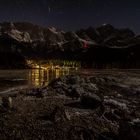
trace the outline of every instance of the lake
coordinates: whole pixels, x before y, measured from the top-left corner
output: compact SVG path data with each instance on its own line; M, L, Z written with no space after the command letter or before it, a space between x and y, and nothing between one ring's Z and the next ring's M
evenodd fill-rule
M129 80L129 79L133 80L134 83L139 83L140 81L140 70L123 70L103 69L98 70L94 69L82 69L67 67L58 67L60 68L52 69L35 69L17 70L0 70L0 93L10 90L26 88L38 87L44 85L46 85L47 86L52 80L61 76L77 73L79 73L89 75L110 75L114 76L123 75L119 78L123 79L124 78Z
M52 69L38 69L20 70L0 70L0 92L13 88L26 87L36 87L44 85L47 85L54 79L64 75L68 75L71 74L76 71L76 68L71 68L65 67L67 68L62 67L64 68Z

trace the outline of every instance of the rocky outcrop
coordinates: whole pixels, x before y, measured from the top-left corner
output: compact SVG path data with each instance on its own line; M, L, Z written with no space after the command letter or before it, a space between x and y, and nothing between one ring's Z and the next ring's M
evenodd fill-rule
M118 29L113 27L112 25L108 24L104 24L103 26L95 28L90 27L86 29L82 29L78 31L77 30L77 34L80 35L78 36L86 40L88 39L84 36L87 36L91 39L89 40L93 40L98 43L109 47L124 47L126 45L131 45L127 42L130 40L134 38L135 36L134 32L133 32L129 29L128 28L124 29Z
M10 136L10 139L43 139L47 138L49 140L55 139L60 140L64 139L69 140L111 140L133 140L139 140L140 136L140 109L139 111L140 103L140 95L137 91L139 90L140 85L139 78L139 74L137 74L137 78L135 77L136 73L116 72L117 73L112 72L112 73L106 71L105 73L95 73L92 75L87 74L83 74L64 76L60 78L56 79L50 83L48 87L41 87L36 89L24 90L15 96L10 95L1 95L0 100L0 135L1 139L8 139Z
M140 136L140 118L140 109L139 111L140 104L140 100L138 91L139 87L139 77L136 79L132 73L127 73L130 77L126 79L126 73L118 73L111 74L108 72L103 73L99 73L94 72L94 75L81 74L75 75L71 75L62 77L55 80L50 83L48 87L42 87L34 89L26 89L19 93L13 96L12 94L7 95L3 94L0 98L0 135L1 139L8 139L9 137L13 139L46 139L44 138L50 139L83 140L94 140L106 140L110 139L115 140L122 140L120 139L129 140L138 140Z

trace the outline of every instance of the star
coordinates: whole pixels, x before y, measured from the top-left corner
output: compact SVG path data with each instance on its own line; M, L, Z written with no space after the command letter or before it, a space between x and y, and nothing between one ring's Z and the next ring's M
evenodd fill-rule
M48 7L48 12L51 13L51 9L52 8Z

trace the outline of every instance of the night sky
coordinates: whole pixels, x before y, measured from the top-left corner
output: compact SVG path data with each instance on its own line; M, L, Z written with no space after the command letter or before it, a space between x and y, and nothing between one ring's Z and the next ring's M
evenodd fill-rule
M66 30L76 30L82 28L84 28L90 26L99 26L105 23L109 23L119 28L123 27L127 27L131 28L135 32L140 34L140 0L0 0L0 22L7 21L26 21L41 25L46 27L49 26L54 26L61 29Z

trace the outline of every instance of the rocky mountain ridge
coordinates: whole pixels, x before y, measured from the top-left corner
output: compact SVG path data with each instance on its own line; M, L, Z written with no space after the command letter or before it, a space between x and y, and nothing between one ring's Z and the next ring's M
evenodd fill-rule
M9 52L20 53L23 57L36 58L47 59L51 58L58 59L58 58L63 59L71 59L84 61L92 63L93 61L101 63L106 63L104 62L111 63L122 62L124 63L132 61L133 64L139 66L139 62L140 58L139 55L140 47L140 36L136 36L134 32L127 28L125 29L118 29L109 24L105 24L101 26L96 28L90 27L86 29L81 29L75 32L65 32L57 29L53 27L44 28L37 25L34 25L30 23L22 22L18 22L14 23L10 22L6 22L4 23L0 23L0 52Z
M3 22L5 23L0 23L0 36L4 36L4 35L19 42L27 43L31 43L39 41L40 42L46 42L51 45L52 44L56 44L62 42L72 41L73 40L78 39L81 41L85 40L85 41L89 42L93 42L98 44L101 45L105 45L111 47L115 46L118 47L122 47L129 44L138 42L140 41L140 37L135 35L135 33L129 29L128 28L124 29L118 29L109 24L105 24L101 26L96 28L90 27L86 29L81 29L75 32L66 32L59 30L58 30L54 27L50 27L46 28L40 27L40 26L25 22Z

